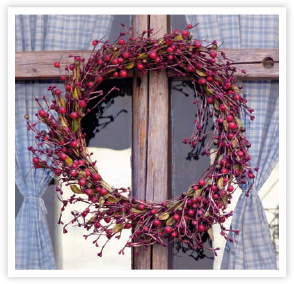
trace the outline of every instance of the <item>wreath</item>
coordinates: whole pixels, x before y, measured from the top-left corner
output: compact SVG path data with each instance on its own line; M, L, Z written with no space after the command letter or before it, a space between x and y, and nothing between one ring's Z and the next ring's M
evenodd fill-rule
M253 121L252 109L247 106L247 100L241 96L242 89L235 76L236 69L233 64L219 48L216 41L210 43L192 38L190 30L196 26L190 25L180 33L177 29L172 34L165 34L162 38L156 39L152 29L143 32L138 36L133 34L132 28L124 30L113 44L103 40L94 40L92 53L87 61L83 57L70 55L73 60L60 78L64 83L64 91L52 85L48 88L53 98L51 102L44 96L44 104L36 98L38 111L36 115L38 121L32 123L26 114L28 130L35 131L36 147L27 147L33 154L33 167L51 170L58 178L56 193L63 205L58 223L62 224L65 234L69 225L76 225L87 230L85 237L95 236L94 244L98 247L99 238L103 235L107 235L107 240L102 246L98 254L100 257L105 246L112 237L120 238L122 230L132 230L128 240L119 253L123 254L126 247L144 246L146 248L156 243L166 247L168 242L176 241L195 252L203 249L207 236L212 238L212 224L219 224L222 236L232 242L228 231L222 223L234 213L225 211L235 189L234 185L246 183L248 179L254 179L254 169L250 165L250 156L247 151L250 145L244 134L245 130L239 117L247 113ZM145 74L149 71L159 73L165 69L171 70L179 76L191 76L194 89L196 117L192 135L182 141L195 151L204 146L204 154L210 156L213 152L216 158L195 183L179 196L171 200L164 201L160 204L137 199L131 196L130 188L113 188L101 176L87 149L81 121L85 115L91 111L87 106L88 102L95 98L99 100L97 105L102 103L110 92L118 88L114 87L106 95L99 88L99 84L103 81L115 78L126 78L130 69L139 71ZM72 217L71 222L63 223L62 214L68 204L84 203L87 209L71 211ZM62 184L69 185L73 193L70 198L64 198ZM204 125L210 117L214 117L214 129L206 132ZM38 131L37 123L46 124L47 131ZM60 61L54 63L54 67L60 69ZM96 50L98 43L102 48ZM216 253L217 249L208 248Z

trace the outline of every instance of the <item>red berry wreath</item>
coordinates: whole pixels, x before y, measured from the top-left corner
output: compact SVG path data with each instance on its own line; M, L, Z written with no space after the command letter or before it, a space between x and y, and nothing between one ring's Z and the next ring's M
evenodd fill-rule
M216 223L220 225L222 235L228 240L228 231L222 224L233 212L225 212L234 190L233 184L246 183L247 179L254 178L248 151L250 144L244 135L245 130L239 118L240 114L248 114L253 121L252 110L246 105L247 101L241 97L237 80L234 74L236 70L232 63L218 47L216 42L208 43L198 40L194 40L187 29L180 34L177 30L158 39L154 39L152 30L144 31L140 36L135 36L127 29L128 40L124 39L125 33L121 33L119 37L113 44L96 40L92 42L94 47L88 62L82 57L74 56L74 62L65 68L65 75L61 76L65 89L62 91L53 86L48 87L53 97L51 104L44 96L45 109L36 98L38 107L37 122L31 123L26 115L28 129L36 133L36 148L28 147L34 155L33 162L34 167L50 169L59 179L56 189L59 199L63 203L59 223L63 224L65 234L69 224L82 226L89 232L85 237L96 235L95 243L97 247L100 235L106 235L109 240L115 236L119 238L122 230L133 230L128 241L119 253L123 253L125 247L149 246L157 243L167 247L167 242L175 240L186 244L191 250L196 251L203 248L204 233L211 235L211 226ZM118 77L125 78L128 70L133 69L145 73L149 71L158 73L168 68L180 76L191 76L195 91L196 116L194 129L191 137L182 141L195 149L204 138L208 138L208 133L203 133L204 125L210 117L215 117L214 129L210 133L205 146L205 154L210 155L212 146L214 145L215 160L194 184L192 184L180 197L157 204L130 197L130 189L112 187L103 180L88 153L81 125L82 118L90 111L86 106L90 99L98 97L100 104L107 95L98 89L100 82ZM62 212L68 204L75 204L81 202L87 204L87 208L81 212L77 210L72 213L72 220L64 225L61 219ZM69 185L74 194L68 199L63 199L61 184ZM47 124L48 131L38 131L36 127L37 123ZM60 62L55 62L53 67L60 68ZM99 44L103 45L97 52L95 48ZM98 254L100 257L107 241Z

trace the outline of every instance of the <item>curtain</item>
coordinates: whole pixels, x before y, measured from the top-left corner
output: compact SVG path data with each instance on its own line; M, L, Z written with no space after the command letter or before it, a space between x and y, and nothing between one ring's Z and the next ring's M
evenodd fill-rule
M243 83L245 95L248 101L248 105L255 110L254 114L256 118L253 123L247 118L243 119L243 124L246 128L245 135L252 144L249 153L251 156L251 164L255 167L259 167L259 171L254 175L256 176L253 188L251 189L249 197L244 196L250 185L242 186L242 192L237 203L231 225L231 229L239 229L241 234L237 235L229 234L234 240L233 244L227 241L222 262L221 269L277 269L268 223L265 214L258 192L269 176L274 167L278 161L279 153L279 132L278 99L279 95L278 90L278 82L274 81L248 81ZM200 23L193 32L193 37L210 41L217 40L218 44L222 44L222 48L279 48L279 15L186 15L187 23Z
M27 131L24 116L27 113L33 121L36 110L35 97L40 99L45 95L49 94L47 90L49 84L53 84L62 89L62 85L52 81L16 81L15 112L16 117L15 154L15 159L16 167L15 176L16 184L24 198L24 200L16 218L15 231L15 269L56 269L53 250L48 228L46 217L46 208L42 197L51 178L51 173L47 170L37 170L31 169L33 155L26 147L34 145L34 133ZM15 52L27 51L60 50L93 49L91 44L93 39L99 39L104 36L108 37L113 20L113 16L109 15L16 15L15 22Z

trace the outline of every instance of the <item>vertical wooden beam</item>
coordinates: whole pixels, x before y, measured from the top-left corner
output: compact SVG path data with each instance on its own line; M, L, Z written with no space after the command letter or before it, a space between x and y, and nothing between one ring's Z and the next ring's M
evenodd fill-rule
M146 200L146 182L147 160L147 143L148 107L148 74L144 75L136 71L134 72L133 87L133 109L132 111L133 115L132 119L133 123L132 160L132 183L133 194L138 200ZM132 269L151 269L151 247L147 251L142 247L134 248L133 250ZM148 15L132 15L132 23L134 35L139 34L143 31L148 29L149 22ZM138 253L138 256L134 256Z
M168 115L169 113L168 78L165 70L158 74L152 71L149 75L149 105L148 128L148 139L147 172L146 196L148 201L155 202L161 202L167 199L168 186ZM152 250L152 269L168 269L168 249L158 245L153 245ZM157 34L158 38L167 33L167 15L150 15L150 26Z

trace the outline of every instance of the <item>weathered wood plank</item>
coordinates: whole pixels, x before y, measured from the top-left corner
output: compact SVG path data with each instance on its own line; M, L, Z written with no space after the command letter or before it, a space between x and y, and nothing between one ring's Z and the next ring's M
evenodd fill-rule
M146 182L147 160L147 135L148 113L148 74L144 75L139 71L134 72L133 87L133 107L132 114L133 128L132 151L132 189L134 197L135 197L141 200L146 200ZM133 269L151 269L151 247L146 251L143 247L133 248L133 254L132 265ZM134 28L134 34L141 33L142 30L148 30L148 15L136 15L132 17L132 25Z
M76 51L64 50L62 51L47 51L25 52L19 52L15 53L15 76L16 80L29 80L46 79L50 78L55 79L60 77L60 71L53 67L54 62L61 60L61 71L67 65L73 62L73 59L68 57L69 54L84 56L86 59L90 57L91 51ZM234 61L234 65L238 68L239 72L235 73L237 77L242 80L257 80L261 79L270 80L279 80L279 49L223 49L227 57L228 58ZM273 58L274 66L270 69L263 68L262 61L267 57ZM176 77L174 72L168 71L168 77ZM248 74L242 74L240 69L245 69ZM130 77L134 76L132 71L127 74Z
M168 117L169 111L168 82L168 78L164 70L160 75L152 71L149 75L149 102L148 145L147 168L147 201L161 202L167 199L168 193ZM152 269L168 269L168 249L158 245L154 245L152 248ZM154 28L154 30L158 31L158 37L163 36L167 31L167 19L166 15L150 15L150 26Z

